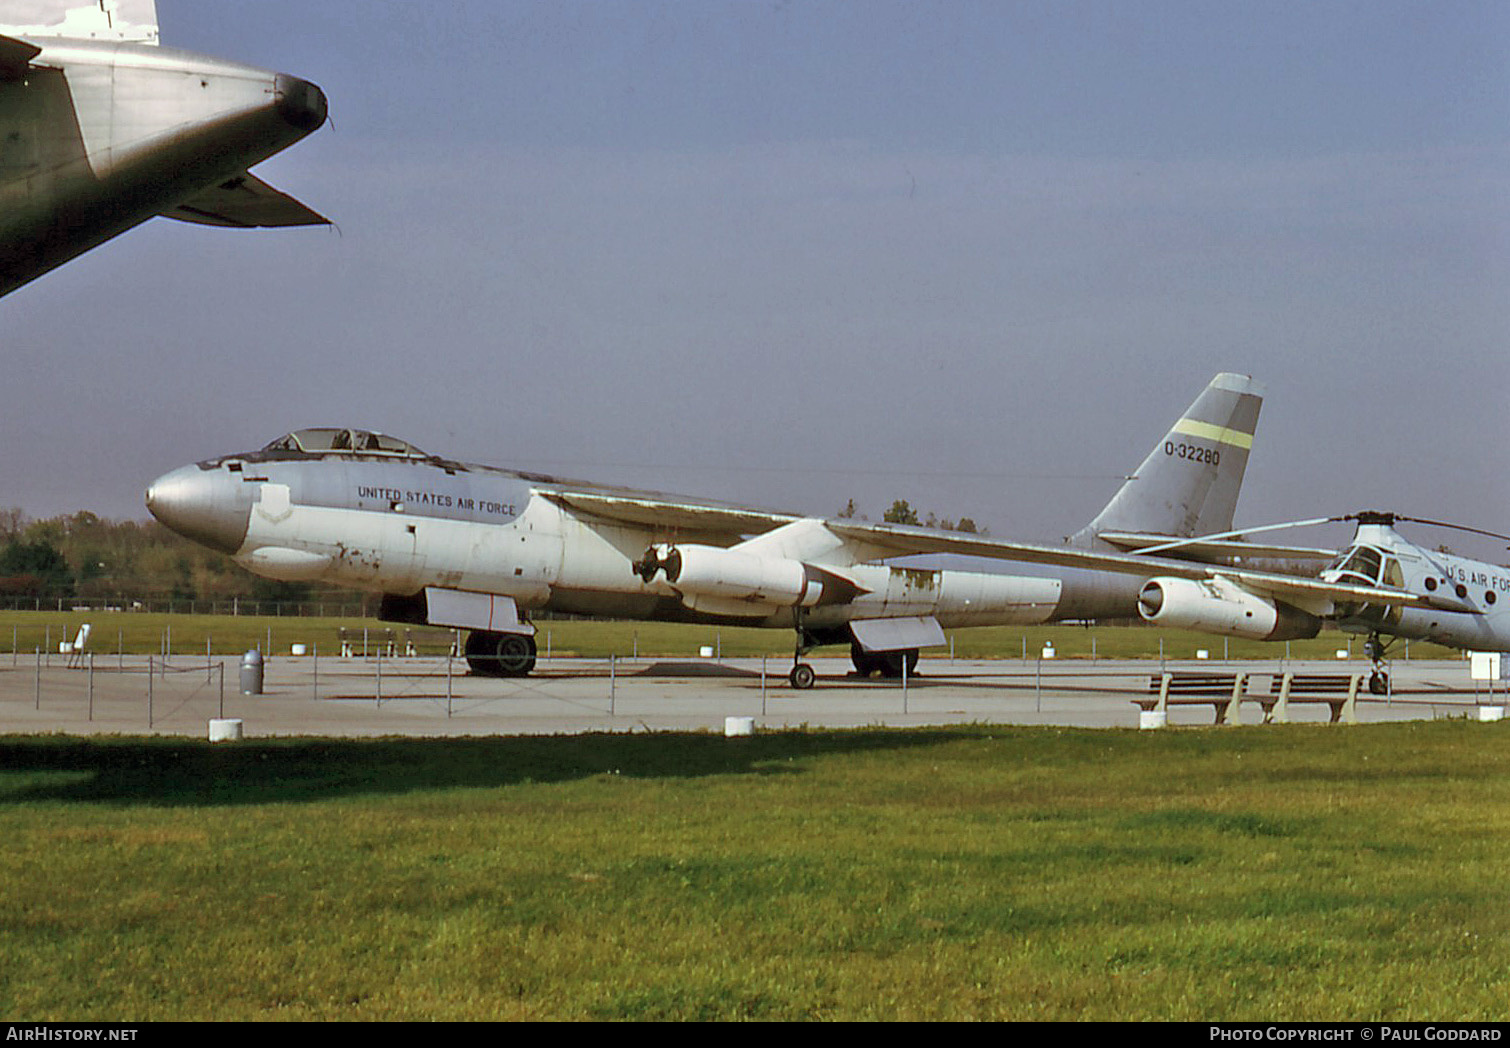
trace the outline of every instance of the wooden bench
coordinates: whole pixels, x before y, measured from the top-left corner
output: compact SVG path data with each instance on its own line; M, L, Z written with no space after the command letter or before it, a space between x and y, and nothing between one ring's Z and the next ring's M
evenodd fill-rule
M405 656L410 657L418 657L420 645L428 649L428 653L448 654L455 659L461 656L460 630L437 628L406 628L404 632L405 636Z
M1213 706L1216 724L1234 724L1239 722L1240 703L1246 692L1248 673L1182 672L1165 672L1150 676L1149 697L1132 699L1144 712L1152 711L1167 712L1170 706L1209 705Z
M1289 723L1289 705L1294 702L1328 704L1331 713L1330 722L1357 724L1356 707L1358 694L1365 684L1368 674L1299 674L1291 672L1272 677L1269 697L1259 698L1265 712L1265 722Z
M390 658L394 657L396 649L395 645L394 632L391 628L377 629L350 629L343 627L338 631L342 658L365 657L371 654L381 653Z

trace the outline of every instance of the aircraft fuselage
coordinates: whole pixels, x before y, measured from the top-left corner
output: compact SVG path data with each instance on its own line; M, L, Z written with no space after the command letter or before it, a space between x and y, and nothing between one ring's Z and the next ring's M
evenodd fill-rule
M1075 565L1055 578L927 567L905 558L947 553L1037 564L1060 564L1063 550L933 529L811 517L594 485L442 459L386 435L357 429L313 428L289 433L260 450L183 467L156 480L147 492L148 507L166 526L191 539L229 554L256 574L284 580L320 580L381 591L385 619L469 629L467 658L477 672L527 673L534 664L533 628L519 613L539 609L618 618L741 624L795 629L798 653L819 645L848 643L858 673L904 674L921 648L945 644L945 627L1136 616L1142 579L1125 571L1124 558L1099 554L1116 567L1106 571ZM1222 372L1212 380L1083 535L1085 543L1146 545L1193 536L1195 527L1229 529L1261 401L1260 388L1248 377ZM795 662L790 678L797 689L812 686L813 668ZM1174 454L1193 441L1201 454Z
M647 582L638 571L646 548L667 543L729 547L729 533L608 519L574 508L554 478L439 460L379 456L314 456L265 450L185 467L161 477L149 490L148 505L159 519L178 532L229 554L255 574L286 580L316 580L406 596L431 588L507 596L520 608L635 619L723 623L792 628L799 608L803 627L820 634L854 620L933 616L942 627L1043 622L1069 617L1135 615L1138 579L1085 572L1081 581L878 564L844 564L842 586L830 578L826 597L804 587L785 594L752 582L740 595L690 593L659 574Z

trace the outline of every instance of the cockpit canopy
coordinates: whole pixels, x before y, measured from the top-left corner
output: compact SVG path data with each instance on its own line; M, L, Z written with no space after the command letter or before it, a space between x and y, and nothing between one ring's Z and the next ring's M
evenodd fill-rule
M1377 548L1365 545L1357 545L1342 553L1327 569L1323 576L1333 580L1371 586L1404 587L1404 578L1398 559Z
M1344 551L1320 576L1326 581L1370 587L1404 588L1405 580L1399 559L1385 550L1361 543ZM1403 610L1397 605L1362 603L1350 601L1338 601L1335 611L1338 618L1344 620L1351 619L1374 628L1399 624Z
M316 454L326 453L373 454L412 458L430 458L426 453L408 442L379 433L356 429L319 427L298 430L281 437L265 446L262 451L289 451Z

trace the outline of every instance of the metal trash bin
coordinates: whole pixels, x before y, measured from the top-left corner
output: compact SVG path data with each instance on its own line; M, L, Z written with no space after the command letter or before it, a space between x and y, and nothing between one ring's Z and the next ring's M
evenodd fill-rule
M240 690L243 695L259 695L263 693L264 673L264 663L260 651L253 649L246 652L242 659L240 667Z

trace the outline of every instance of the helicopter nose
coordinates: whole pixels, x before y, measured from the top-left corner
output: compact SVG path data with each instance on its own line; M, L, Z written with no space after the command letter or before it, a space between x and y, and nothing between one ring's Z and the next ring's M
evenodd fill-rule
M148 487L145 498L147 509L167 528L191 540L223 553L235 553L244 543L249 523L250 499L241 480L222 468L202 469L197 466L187 466L165 474Z

